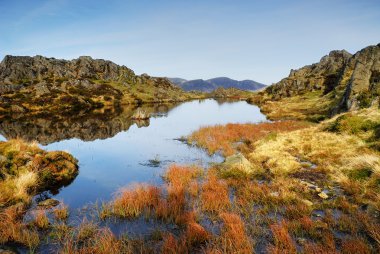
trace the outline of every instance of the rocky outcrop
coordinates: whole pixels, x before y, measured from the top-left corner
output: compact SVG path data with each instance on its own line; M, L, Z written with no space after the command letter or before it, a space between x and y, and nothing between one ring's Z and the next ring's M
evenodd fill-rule
M120 66L110 61L99 59L93 59L88 56L82 56L76 59L70 61L66 60L52 58L48 58L41 56L29 57L31 56L13 56L7 55L0 64L0 84L12 84L23 81L26 83L33 80L42 80L47 78L58 79L92 79L112 81L125 80L133 80L136 76L132 70L124 66Z
M303 67L297 70L291 70L289 76L281 81L266 88L261 94L266 95L268 100L278 100L315 91L319 91L321 97L329 98L332 102L330 109L332 115L344 111L371 106L375 103L379 103L380 87L380 43L379 45L366 47L353 55L344 50L330 52L329 55L325 56L317 63Z
M26 56L6 56L0 64L0 115L24 112L68 112L73 113L83 110L88 111L105 107L112 107L129 104L140 104L145 102L154 103L183 101L191 98L191 94L186 93L165 78L151 77L147 74L137 75L130 69L124 66L120 66L110 61L83 56L73 60L64 60L39 56L32 57Z

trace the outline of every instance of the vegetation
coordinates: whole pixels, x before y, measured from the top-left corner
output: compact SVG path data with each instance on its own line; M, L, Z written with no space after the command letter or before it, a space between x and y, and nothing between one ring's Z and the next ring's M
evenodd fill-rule
M20 202L26 203L30 202L32 196L37 193L50 188L55 188L69 183L78 173L77 161L69 154L65 152L46 152L39 148L36 143L27 144L21 140L16 139L5 142L0 142L0 166L1 170L0 175L0 207L6 206Z

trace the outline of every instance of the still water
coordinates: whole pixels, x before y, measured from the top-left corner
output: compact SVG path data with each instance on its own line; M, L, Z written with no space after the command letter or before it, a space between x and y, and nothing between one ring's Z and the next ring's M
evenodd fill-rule
M43 149L68 151L79 160L79 174L71 184L60 189L58 193L50 194L56 199L63 201L72 208L77 208L89 203L110 199L119 188L136 182L160 183L163 170L171 163L188 164L199 164L206 166L211 162L219 162L224 159L220 156L216 155L209 157L205 151L186 144L176 139L187 135L203 126L210 125L232 123L254 123L265 121L266 117L261 113L258 107L249 104L244 101L232 102L218 101L210 99L206 100L188 102L177 105L144 106L144 110L153 113L149 121L131 121L131 116L137 108L125 108L120 112L105 112L91 117L87 116L42 116L32 119L17 118L0 121L0 139L19 137L29 140L37 140Z

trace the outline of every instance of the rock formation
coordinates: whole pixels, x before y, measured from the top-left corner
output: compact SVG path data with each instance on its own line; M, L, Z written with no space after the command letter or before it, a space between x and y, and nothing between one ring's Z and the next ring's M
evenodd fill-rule
M267 96L266 100L278 100L315 91L319 91L321 97L325 96L331 99L330 114L334 114L344 111L367 107L379 102L380 88L380 43L379 45L366 47L353 55L344 50L338 51L332 51L326 56L325 56L317 63L303 67L297 70L291 70L290 75L279 82L268 87L261 94Z
M70 61L38 56L33 57L25 56L6 56L0 64L0 114L34 112L75 112L79 110L91 110L107 106L112 107L122 104L130 104L182 101L188 99L191 95L184 92L165 78L150 77L146 74L137 75L130 69L124 66L120 66L110 61L83 56Z

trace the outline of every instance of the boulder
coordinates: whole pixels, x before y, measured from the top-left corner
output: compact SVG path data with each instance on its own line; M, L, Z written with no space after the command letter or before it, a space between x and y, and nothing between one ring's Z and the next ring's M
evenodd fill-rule
M236 171L236 170L246 174L250 174L254 173L255 170L253 166L249 160L244 157L245 156L240 153L239 153L226 157L225 161L221 164L221 166L222 170L226 172L231 171Z

